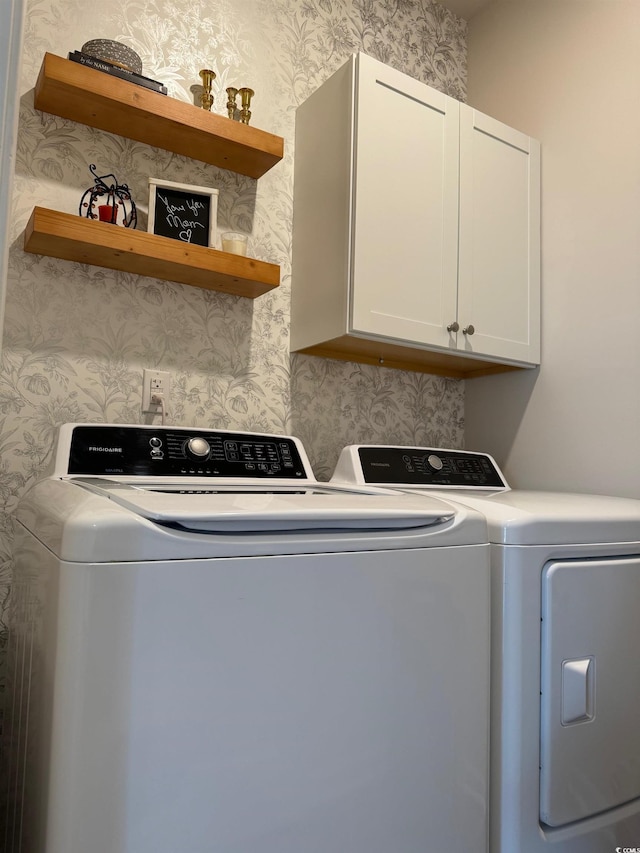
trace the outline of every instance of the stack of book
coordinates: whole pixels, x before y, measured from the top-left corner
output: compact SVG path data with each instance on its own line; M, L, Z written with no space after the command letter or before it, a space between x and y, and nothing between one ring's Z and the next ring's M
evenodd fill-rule
M127 69L78 51L68 53L68 58L73 61L136 84L161 94L167 95L167 88L159 82L143 76Z

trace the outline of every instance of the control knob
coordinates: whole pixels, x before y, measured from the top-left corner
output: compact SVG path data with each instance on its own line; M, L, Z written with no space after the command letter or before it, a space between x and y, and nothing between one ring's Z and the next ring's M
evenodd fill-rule
M210 444L203 438L199 437L195 437L188 440L187 445L187 449L194 457L203 458L208 456L210 452Z
M427 460L429 464L433 470L440 471L443 467L443 463L440 457L435 454L430 454Z

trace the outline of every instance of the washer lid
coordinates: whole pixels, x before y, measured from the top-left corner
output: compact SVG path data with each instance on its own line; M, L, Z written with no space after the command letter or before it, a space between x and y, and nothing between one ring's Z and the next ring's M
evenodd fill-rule
M449 522L456 516L455 508L435 499L429 504L381 489L317 483L302 443L294 436L176 427L129 425L67 424L60 429L54 474L152 522L191 531L228 532L313 530L317 531L380 530L427 528Z
M423 500L404 494L372 489L360 489L313 483L286 484L265 483L193 481L144 484L109 481L104 479L78 477L69 482L109 499L124 508L153 522L193 531L225 532L311 530L386 530L424 528L451 522L457 513L453 506L435 498Z
M128 488L126 484L87 479L49 478L34 485L22 498L13 516L21 529L29 531L54 554L66 561L92 564L143 561L155 561L348 552L358 551L385 552L392 569L399 550L472 546L488 548L486 524L480 512L434 499L430 502L407 494L370 493L355 490L311 488L292 495L289 490L254 492L220 488L216 494L177 493L173 485L169 492ZM190 479L187 489L191 492L197 484Z

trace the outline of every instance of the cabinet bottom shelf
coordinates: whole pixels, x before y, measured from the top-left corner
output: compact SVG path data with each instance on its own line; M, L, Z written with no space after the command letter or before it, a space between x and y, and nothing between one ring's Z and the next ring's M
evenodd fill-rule
M250 298L255 298L279 286L280 270L279 266L254 259L147 233L36 206L25 229L24 250L28 252L132 273Z
M346 335L324 343L296 350L300 353L314 356L374 365L389 368L425 373L458 379L467 379L517 370L530 369L534 366L506 364L440 352L418 349Z

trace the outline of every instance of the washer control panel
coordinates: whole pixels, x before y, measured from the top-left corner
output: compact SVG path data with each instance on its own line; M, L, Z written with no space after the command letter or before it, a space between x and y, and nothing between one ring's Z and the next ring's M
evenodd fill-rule
M295 440L291 437L215 430L190 430L178 428L156 427L82 425L74 427L71 439L67 474L133 476L255 478L286 478L309 479L311 475L306 469Z
M385 446L363 446L358 448L358 456L364 482L368 484L390 485L390 484L423 487L476 488L505 489L507 485L494 461L489 455L475 452L426 448L394 447Z

